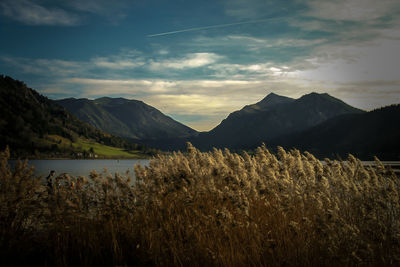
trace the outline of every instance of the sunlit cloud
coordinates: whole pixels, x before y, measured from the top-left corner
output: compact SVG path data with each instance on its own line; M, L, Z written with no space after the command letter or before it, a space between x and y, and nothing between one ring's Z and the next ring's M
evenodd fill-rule
M222 78L230 77L234 77L237 79L242 79L250 81L256 81L261 79L263 80L267 78L273 79L277 76L284 76L293 71L287 66L283 65L279 65L272 62L265 62L267 63L251 64L215 64L209 68L215 71L214 76Z
M190 45L202 49L209 47L224 49L231 48L231 47L245 49L250 53L257 52L267 51L272 48L281 49L295 48L302 47L300 48L312 47L320 45L327 42L327 40L323 38L311 39L285 37L275 38L265 38L257 37L246 35L228 35L224 36L210 37L202 36L196 37Z
M288 38L258 38L249 36L239 35L231 35L227 37L227 41L238 41L242 42L247 45L256 48L260 47L264 48L277 47L297 47L314 46L326 42L327 40L322 38L316 39L304 39L298 38L300 39Z
M196 68L200 67L214 63L222 57L213 53L194 53L185 56L185 57L178 59L168 59L160 61L151 61L149 68L153 70L166 69L172 68L173 69Z
M171 94L178 94L180 95L189 94L194 91L201 94L208 95L214 92L214 95L228 95L239 90L246 89L250 86L259 86L261 82L257 81L225 80L176 80L146 79L126 79L124 80L110 79L76 78L62 79L62 83L69 83L89 86L83 90L82 95L90 97L99 95L130 94L144 93L149 94L163 92L167 92ZM218 91L214 91L217 89L221 89Z
M201 120L197 120L193 122L187 122L188 125L200 131L204 131L209 130L221 122L232 110L243 107L242 94L234 95L217 96L207 95L201 95L193 93L195 94L175 95L156 95L152 97L149 97L145 100L152 105L160 108L164 112L169 114L195 115L200 114L205 117Z

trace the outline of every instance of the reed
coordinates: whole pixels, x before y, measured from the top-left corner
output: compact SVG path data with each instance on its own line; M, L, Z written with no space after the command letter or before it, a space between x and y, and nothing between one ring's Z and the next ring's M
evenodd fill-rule
M214 150L210 152L201 152L188 143L188 152L157 156L152 159L147 167L135 166L136 182L132 185L130 174L114 175L93 173L87 178L59 176L53 191L48 192L26 163L20 163L12 172L7 164L9 154L7 150L1 154L0 176L1 228L0 232L1 260L12 265L28 265L34 263L45 265L70 266L74 265L87 266L99 265L154 266L164 265L171 266L241 266L245 265L264 266L325 266L382 265L387 266L400 264L399 180L397 176L376 159L376 168L364 167L359 160L350 155L346 161L326 160L324 164L309 153L301 153L297 150L286 151L279 147L277 155L271 154L265 146L259 147L254 155L232 153L228 150Z

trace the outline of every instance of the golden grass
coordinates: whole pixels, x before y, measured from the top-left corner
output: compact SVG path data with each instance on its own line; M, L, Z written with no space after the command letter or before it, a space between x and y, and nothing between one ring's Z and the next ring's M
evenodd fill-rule
M13 265L32 263L62 266L126 265L131 266L153 265L182 266L307 266L400 265L399 179L396 175L376 160L377 168L364 168L360 161L350 155L347 161L328 161L324 165L310 153L300 154L298 150L286 151L279 149L278 156L273 155L263 146L258 148L254 156L233 154L227 150L202 153L189 144L187 154L175 153L169 156L163 155L151 160L148 167L135 166L136 184L132 187L128 176L110 176L94 173L79 183L76 177L58 177L54 190L48 194L46 189L24 164L18 165L15 171L10 171L7 165L8 151L2 153L0 171L0 186L1 260Z

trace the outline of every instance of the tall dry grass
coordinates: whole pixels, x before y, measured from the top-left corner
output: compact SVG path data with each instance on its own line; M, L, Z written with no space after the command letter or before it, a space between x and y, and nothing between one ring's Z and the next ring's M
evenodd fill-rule
M298 150L286 151L280 148L277 156L270 153L265 146L259 147L254 156L233 154L227 150L202 153L189 144L187 154L177 153L152 159L148 167L135 166L136 182L132 187L128 174L111 176L93 173L77 187L77 179L66 175L58 179L54 191L49 193L26 165L22 164L11 172L7 164L7 151L2 153L0 174L1 228L1 259L14 265L35 263L61 266L126 265L130 266L151 265L181 266L185 265L204 266L307 266L400 265L399 179L396 175L376 160L376 168L365 168L359 160L350 155L346 162L326 160L324 164L309 153L301 154Z

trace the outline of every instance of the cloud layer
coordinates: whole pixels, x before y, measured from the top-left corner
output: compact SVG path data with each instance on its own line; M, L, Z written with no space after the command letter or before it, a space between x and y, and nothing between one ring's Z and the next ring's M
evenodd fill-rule
M72 0L66 1L58 0L50 1L51 5L45 2L37 0L4 0L0 2L0 12L3 16L27 25L36 26L76 26L81 24L86 18L85 14L92 14L106 17L111 20L117 20L125 17L124 7L125 9L127 5L126 0L116 0L112 1L102 0L87 0L83 1L79 0Z
M370 109L400 101L400 52L400 3L396 0L373 1L369 0L290 0L286 1L242 0L224 0L220 2L222 9L217 12L215 3L206 1L200 5L171 1L166 2L155 0L135 6L135 12L129 13L134 8L131 2L123 0L112 2L104 0L68 1L57 0L52 2L29 0L5 0L0 3L2 17L43 31L43 26L75 26L79 34L71 39L79 44L82 38L89 36L88 41L77 48L71 56L63 54L48 56L31 56L11 50L0 54L0 67L8 73L21 77L32 87L53 98L74 97L94 98L106 95L139 99L199 130L208 130L215 126L231 112L251 103L255 103L271 92L295 98L312 91L329 93L363 109ZM122 27L116 27L112 22L90 27L90 15L109 20L123 18ZM153 32L167 32L180 29L191 28L200 30L182 32L178 34L146 37ZM196 27L196 25L231 25L235 27ZM81 25L87 23L89 31L84 31ZM259 23L241 23L246 21L259 21ZM203 6L212 8L201 10Z
M69 13L59 8L50 8L42 6L38 4L33 1L25 0L5 0L2 2L0 2L0 8L3 15L7 17L29 25L64 25L68 26L77 25L80 21L78 16Z

